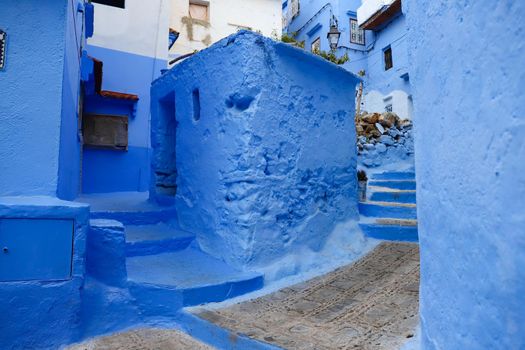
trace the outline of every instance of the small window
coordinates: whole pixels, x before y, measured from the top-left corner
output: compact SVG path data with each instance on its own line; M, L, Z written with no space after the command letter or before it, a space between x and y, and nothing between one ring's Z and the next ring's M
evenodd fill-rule
M193 117L195 121L199 121L200 119L200 114L201 110L200 103L200 96L199 89L194 89L192 93L193 105Z
M311 52L320 52L321 46L320 46L321 44L320 37L318 37L312 42L311 47Z
M358 23L356 19L350 19L350 29L351 27L350 36L350 42L356 44L361 45L365 45L365 34L363 29L359 28Z
M384 61L385 71L390 69L393 67L392 50L390 46L389 46L383 50L384 54Z
M189 17L193 19L199 20L207 22L209 21L209 8L208 3L204 2L193 2L193 1L189 3Z
M392 112L393 110L393 105L391 104L387 104L385 107L385 111L388 112Z
M116 7L121 8L125 8L125 0L92 0L93 3L96 3L104 5Z
M291 10L290 8L291 14L291 18L293 19L299 15L300 11L300 4L299 0L290 0L290 4Z
M92 115L88 114L83 116L83 134L84 146L95 148L102 148L118 150L127 150L128 146L128 117L123 115Z

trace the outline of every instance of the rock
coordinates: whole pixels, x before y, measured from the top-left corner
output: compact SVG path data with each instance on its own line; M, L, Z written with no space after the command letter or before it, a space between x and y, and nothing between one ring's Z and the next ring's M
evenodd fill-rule
M386 152L387 148L388 147L384 144L380 143L376 145L376 151L381 154L382 153Z
M374 130L370 132L370 136L373 137L378 138L382 136L382 135L378 130Z
M375 146L373 144L367 143L363 145L364 149L369 150L374 150L375 148Z
M405 120L400 121L400 126L404 128L412 127L412 121L408 119L403 119Z
M359 136L358 138L358 142L363 144L367 143L365 142L367 141L365 136Z
M380 123L376 123L375 126L378 131L382 134L386 133L385 132L385 129L383 127Z
M386 145L393 145L394 143L394 141L392 137L388 135L381 135L379 141L382 143Z
M372 166L374 163L375 162L371 159L367 158L363 160L363 164L367 166Z
M393 127L388 130L388 135L390 135L390 136L395 138L396 137L400 135L402 135L400 131L397 128Z
M378 122L380 115L379 113L371 113L363 116L362 119L363 121L370 124L374 124Z

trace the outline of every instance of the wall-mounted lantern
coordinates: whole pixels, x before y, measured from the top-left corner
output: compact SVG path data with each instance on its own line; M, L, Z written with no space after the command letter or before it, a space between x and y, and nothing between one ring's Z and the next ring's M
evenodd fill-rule
M338 28L338 24L337 19L333 15L331 21L330 25L330 29L328 33L327 32L327 36L330 46L331 50L334 51L337 49L341 33Z

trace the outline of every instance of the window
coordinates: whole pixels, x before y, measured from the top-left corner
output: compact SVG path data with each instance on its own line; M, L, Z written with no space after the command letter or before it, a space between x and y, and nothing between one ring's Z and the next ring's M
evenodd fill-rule
M320 52L320 46L321 44L320 37L318 37L312 42L311 47L311 52Z
M189 4L189 17L193 19L199 20L207 22L209 21L209 7L207 2L203 2L191 1Z
M200 119L201 106L200 105L200 96L199 89L195 88L192 93L193 107L193 118L195 121L199 121Z
M393 66L392 50L390 46L388 46L383 50L384 56L384 61L385 71L391 69Z
M393 105L391 104L389 104L385 106L385 111L388 112L392 112L393 110Z
M350 19L350 29L351 27L350 36L350 42L355 44L364 45L365 45L365 37L364 30L360 28L359 29L358 23L356 19Z
M293 19L299 15L300 9L300 5L299 0L290 0L290 4L291 18Z
M93 3L97 3L105 5L110 6L121 8L125 8L125 0L92 0Z
M118 150L127 150L128 146L128 117L123 115L92 115L88 114L83 116L83 128L84 146L95 148L102 148Z

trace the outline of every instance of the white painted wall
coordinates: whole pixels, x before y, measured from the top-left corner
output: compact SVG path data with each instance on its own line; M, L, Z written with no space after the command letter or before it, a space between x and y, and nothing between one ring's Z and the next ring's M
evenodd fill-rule
M363 97L363 106L362 110L369 112L377 112L381 113L385 111L386 106L390 104L392 105L392 112L396 113L401 119L412 119L412 102L410 96L405 91L399 90L394 90L385 95L376 90L367 92Z
M361 6L357 10L357 15L358 25L360 25L367 21L367 20L384 6L390 5L395 0L363 0Z
M282 5L281 0L220 0L198 1L200 3L209 3L209 21L208 25L197 24L194 20L193 24L188 24L189 3L193 0L171 0L171 12L170 27L180 33L179 37L170 51L170 59L184 54L203 49L229 35L234 33L243 28L248 28L254 31L259 31L264 35L270 37L280 37L282 29Z
M126 0L125 9L118 8L94 3L95 10L94 27L94 36L88 39L88 44L101 47L151 57L156 57L162 59L167 59L168 53L169 16L170 14L171 0Z

